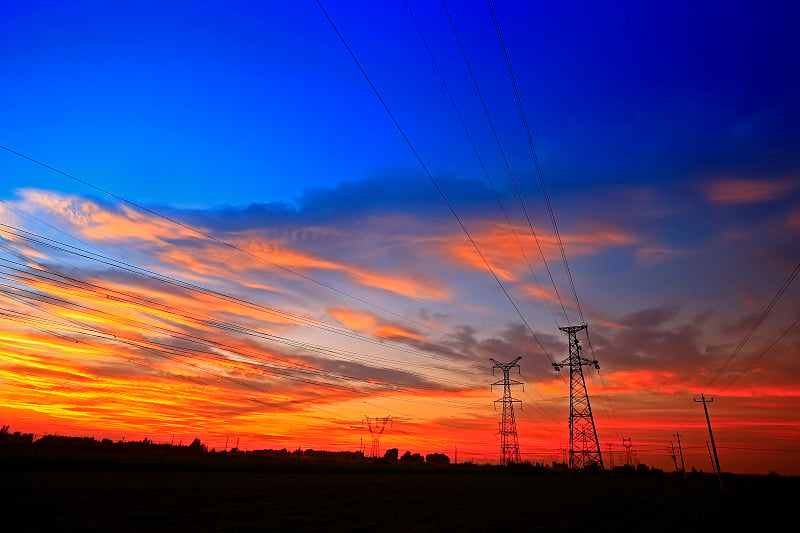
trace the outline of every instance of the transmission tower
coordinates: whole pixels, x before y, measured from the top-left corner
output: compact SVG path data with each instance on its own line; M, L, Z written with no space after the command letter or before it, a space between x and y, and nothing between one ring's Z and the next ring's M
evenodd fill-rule
M380 438L386 428L387 424L391 426L391 416L370 418L366 415L364 419L372 437L372 444L370 456L374 459L378 459L380 450Z
M581 356L581 349L576 333L587 328L586 324L577 326L558 327L568 334L569 344L569 356L561 362L553 363L554 368L559 372L563 367L568 366L570 371L570 416L569 420L570 434L570 469L583 469L596 465L603 469L603 462L582 368L583 366L592 365L599 370L599 364L597 360L589 360Z
M632 440L629 438L622 438L623 446L625 449L625 466L636 467L638 463L638 459L636 453L633 449Z
M607 458L609 462L609 467L613 469L614 467L614 461L613 457L612 448L613 444L609 442L607 444L608 449Z
M499 362L492 358L489 359L493 363L492 372L494 376L495 369L499 369L503 371L503 380L492 383L490 387L503 385L503 399L495 400L495 404L502 401L502 418L499 424L499 432L501 439L501 464L506 465L520 462L518 439L513 406L514 403L521 403L521 401L512 397L511 392L511 385L523 385L518 381L510 379L509 372L513 367L519 368L518 362L522 357L518 357L509 363L504 364Z

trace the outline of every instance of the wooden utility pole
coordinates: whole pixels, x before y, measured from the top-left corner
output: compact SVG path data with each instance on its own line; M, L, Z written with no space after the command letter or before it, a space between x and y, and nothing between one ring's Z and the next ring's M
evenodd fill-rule
M708 440L707 442L706 440L706 444L710 462L712 467L712 471L716 474L717 470L715 466L711 451Z
M699 403L703 403L703 405L708 427L711 444L713 450L715 467L721 491L723 489L723 485L718 457L714 439L707 408L707 403L712 403L715 399L706 399L702 393L700 400L694 399L695 402Z
M685 478L686 473L684 460L680 438L681 435L677 432L674 434L677 438L677 439L679 451L681 462L681 470L683 473Z
M670 450L671 452L669 456L673 461L675 468L675 472L679 471L679 469L677 465L677 460L675 451L674 447L674 443L670 442Z

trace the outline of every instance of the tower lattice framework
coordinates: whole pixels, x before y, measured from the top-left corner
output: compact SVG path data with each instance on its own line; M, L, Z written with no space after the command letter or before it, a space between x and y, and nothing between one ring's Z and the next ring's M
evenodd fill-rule
M378 460L380 451L380 438L386 428L387 424L391 426L391 416L370 418L372 417L365 416L365 421L372 437L372 443L370 457Z
M570 435L570 444L569 465L571 469L582 469L595 466L603 467L603 461L586 386L582 367L592 365L599 370L599 364L597 360L590 360L581 356L581 347L576 334L588 327L584 325L560 327L559 329L567 333L569 341L569 356L561 362L553 363L554 368L559 371L566 366L570 369L570 415L569 419Z
M502 401L502 417L499 426L499 432L501 439L501 464L506 465L510 463L520 463L519 445L514 412L514 403L521 403L521 401L512 397L511 390L511 385L522 385L522 383L516 380L510 379L509 374L510 370L515 367L519 369L517 362L522 358L518 357L509 363L504 364L499 362L492 358L490 359L493 365L492 371L494 376L494 369L499 369L503 371L503 379L492 384L492 387L502 385L503 387L503 398L495 400L495 404Z

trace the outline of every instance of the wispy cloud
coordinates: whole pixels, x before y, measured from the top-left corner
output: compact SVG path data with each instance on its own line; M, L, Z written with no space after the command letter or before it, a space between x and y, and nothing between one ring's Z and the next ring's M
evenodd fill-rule
M776 200L798 188L798 181L789 179L739 179L729 178L709 181L703 185L703 189L709 201L716 204L748 204Z

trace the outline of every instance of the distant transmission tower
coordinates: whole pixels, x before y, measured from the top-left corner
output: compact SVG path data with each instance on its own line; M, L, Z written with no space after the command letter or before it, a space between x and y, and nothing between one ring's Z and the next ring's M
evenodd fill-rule
M494 376L494 369L499 369L503 371L503 380L491 384L492 387L502 385L503 387L503 395L502 399L496 400L495 403L502 402L502 418L499 424L499 433L501 437L501 465L507 465L510 463L520 463L520 457L517 430L515 420L513 404L522 402L512 397L511 392L511 385L523 385L518 381L510 379L509 374L510 368L517 367L519 371L518 361L522 358L518 357L506 365L501 363L492 358L489 360L493 363L492 372Z
M559 327L560 330L567 332L569 341L569 357L560 362L552 364L557 372L567 365L570 370L570 458L569 465L571 469L582 469L596 465L603 469L603 462L598 439L582 369L583 366L592 365L599 369L598 360L591 360L581 357L581 348L577 338L577 332L587 328L586 324L577 326Z
M379 417L371 418L366 415L364 419L372 437L372 444L370 456L374 459L378 459L380 450L380 438L386 428L387 424L391 425L391 416L383 417Z
M633 449L632 440L629 438L622 438L623 446L625 449L625 466L636 467L638 463L636 453Z

